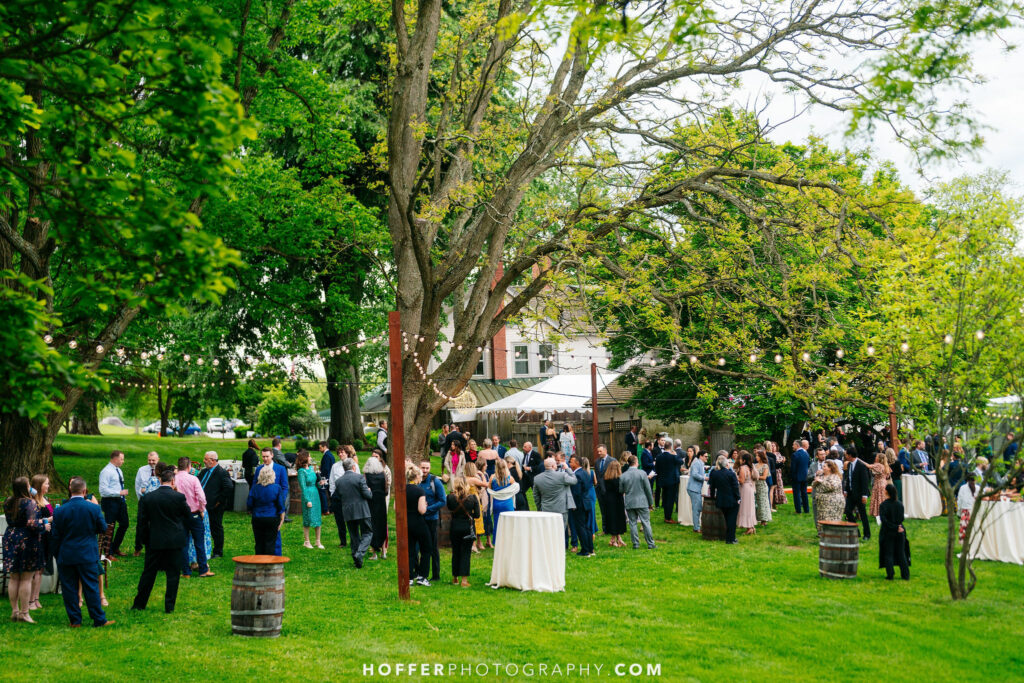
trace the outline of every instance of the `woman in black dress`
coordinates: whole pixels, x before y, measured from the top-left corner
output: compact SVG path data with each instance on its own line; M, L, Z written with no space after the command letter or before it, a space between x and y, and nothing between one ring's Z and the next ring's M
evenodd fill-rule
M243 477L251 489L253 485L253 480L255 468L260 464L259 447L254 439L250 439L247 444L247 448L242 455L242 459Z
M370 505L372 535L371 546L374 553L369 559L376 560L378 552L386 559L388 523L387 517L388 495L389 491L388 482L383 463L376 457L371 456L367 461L364 467L364 474L368 487L372 494Z
M429 569L431 541L428 529L423 516L426 512L427 503L424 491L419 485L422 478L421 470L417 467L412 466L407 469L406 476L407 538L409 551L410 573L410 586L414 582L422 586L431 586L427 578ZM419 552L414 552L414 547Z
M881 522L879 537L879 567L886 569L886 580L894 580L894 565L899 566L902 580L910 579L908 546L903 525L904 517L904 505L898 500L895 486L888 484L885 489L887 499L881 503L879 510Z
M453 584L461 582L461 587L469 587L470 561L473 546L476 539L475 530L475 521L480 515L479 499L472 492L464 477L454 477L452 491L447 497L446 504L452 514L450 536L452 551L452 564Z
M622 469L618 461L613 460L607 467L604 474L606 497L606 511L609 517L606 524L608 533L611 537L609 545L615 547L626 547L621 537L627 530L624 500L619 484Z
M8 593L12 610L11 620L35 624L29 613L34 573L43 567L43 552L41 544L41 532L50 530L49 521L40 516L38 506L30 495L29 478L21 476L14 479L12 485L12 495L4 502L4 511L8 524L2 542L4 570L9 573Z

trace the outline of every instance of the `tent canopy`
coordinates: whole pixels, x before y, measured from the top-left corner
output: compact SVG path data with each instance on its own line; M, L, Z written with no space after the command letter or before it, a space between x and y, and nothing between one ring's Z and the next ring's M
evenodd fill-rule
M587 375L560 375L550 378L531 387L477 409L478 412L513 412L520 413L539 412L580 412L585 409L585 405L591 398L591 376ZM597 388L599 392L618 377L619 373L602 372L597 375Z

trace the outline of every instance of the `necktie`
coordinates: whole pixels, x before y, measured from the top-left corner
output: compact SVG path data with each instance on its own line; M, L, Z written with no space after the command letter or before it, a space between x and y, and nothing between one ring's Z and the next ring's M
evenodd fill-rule
M203 481L202 479L201 485L205 488L207 482L212 474L213 470L213 468L209 468L204 476Z
M119 484L119 491L124 491L124 481L122 473L120 468L115 468L118 476ZM124 500L124 496L121 496L121 499Z

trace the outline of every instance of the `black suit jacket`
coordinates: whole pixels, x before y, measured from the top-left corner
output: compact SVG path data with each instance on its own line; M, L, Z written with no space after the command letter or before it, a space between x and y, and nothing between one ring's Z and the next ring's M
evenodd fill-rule
M538 450L535 448L528 454L526 454L525 463L532 469L528 472L524 471L523 484L524 490L528 490L532 487L534 478L544 471L543 460Z
M633 431L628 431L625 437L625 445L628 452L632 454L636 454L637 450L638 437Z
M201 482L205 481L203 488L208 508L221 510L229 508L234 487L234 483L226 470L218 464L211 468L205 468L198 474ZM205 476L212 470L209 477Z
M185 524L191 513L184 494L175 491L169 486L162 486L155 491L147 493L139 502L138 531L147 548L155 550L180 549L186 546Z
M679 483L680 479L679 469L685 463L681 456L670 450L664 450L656 457L655 464L655 470L659 485L664 486L668 486Z
M846 471L844 479L846 484L844 487L849 495L857 498L866 496L870 496L872 484L872 478L867 465L858 458L851 462Z
M730 469L720 469L714 468L708 477L709 485L709 496L716 499L716 506L720 509L735 507L739 506L740 496L740 491L738 479L734 471Z

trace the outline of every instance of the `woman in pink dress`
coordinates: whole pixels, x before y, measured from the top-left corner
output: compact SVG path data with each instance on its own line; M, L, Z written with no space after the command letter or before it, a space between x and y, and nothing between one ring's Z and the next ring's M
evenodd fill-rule
M748 451L744 450L739 452L735 467L740 485L740 503L736 526L745 529L745 535L753 535L757 524L755 503L756 495L752 457Z
M890 481L890 468L884 452L876 454L874 464L869 465L873 480L870 501L869 515L872 517L878 517L881 503L885 501L887 497L885 491L885 487Z

